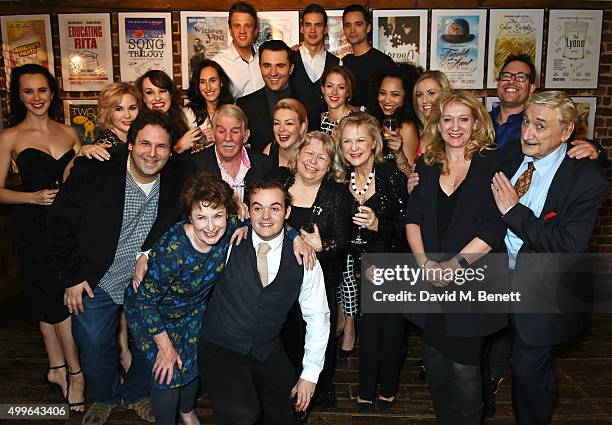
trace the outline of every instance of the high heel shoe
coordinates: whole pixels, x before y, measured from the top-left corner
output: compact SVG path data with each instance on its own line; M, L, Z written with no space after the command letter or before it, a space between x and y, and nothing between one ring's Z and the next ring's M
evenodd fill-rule
M85 389L84 392L84 396L82 401L78 402L71 403L69 400L70 388L70 379L68 379L68 385L65 400L69 407L71 413L84 413L84 409L83 411L73 409L73 408L77 408L81 406L85 406L86 405L85 398ZM83 372L81 368L80 370L76 372L72 372L68 371L68 375L73 376L84 373Z
M346 359L350 357L353 353L355 349L356 337L356 331L353 338L353 346L350 350L346 350L342 348L342 344L340 344L339 355L340 359Z
M43 378L44 380L47 384L52 392L57 394L59 395L62 400L66 397L60 384L50 381L48 376L49 372L49 371L68 367L64 364L59 366L49 367L45 372Z

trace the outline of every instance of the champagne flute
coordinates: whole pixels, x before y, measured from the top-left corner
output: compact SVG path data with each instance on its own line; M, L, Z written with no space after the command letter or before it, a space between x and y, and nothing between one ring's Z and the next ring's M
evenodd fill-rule
M383 122L383 136L386 141L389 137L389 135L393 135L397 134L399 128L397 119L393 118L386 118ZM383 156L387 160L395 160L398 156L392 151Z
M367 244L367 241L361 237L361 229L366 227L365 225L361 225L357 227L357 233L355 237L351 241L352 244L357 245L363 245ZM352 214L353 216L358 213L362 212L363 199L359 198L360 199L354 199L352 206Z

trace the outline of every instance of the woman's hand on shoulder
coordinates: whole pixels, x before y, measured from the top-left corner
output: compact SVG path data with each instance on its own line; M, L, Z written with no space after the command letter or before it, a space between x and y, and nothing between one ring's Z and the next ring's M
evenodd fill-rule
M100 161L104 161L109 160L111 156L107 149L106 149L104 145L100 144L94 144L88 145L81 146L78 151L76 156L83 156L89 159L96 159Z
M410 195L411 194L415 187L418 186L419 182L419 174L415 171L414 171L408 176L407 183L407 191Z

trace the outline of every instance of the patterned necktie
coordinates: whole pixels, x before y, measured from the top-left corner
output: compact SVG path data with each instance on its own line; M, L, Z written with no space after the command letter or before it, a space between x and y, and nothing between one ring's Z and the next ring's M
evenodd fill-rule
M534 162L532 161L528 163L528 167L526 171L519 177L514 186L518 196L520 199L528 191L532 180L533 173L535 169Z
M268 265L267 258L266 254L270 251L271 248L269 244L265 242L259 244L257 252L257 269L262 283L265 288L268 284Z

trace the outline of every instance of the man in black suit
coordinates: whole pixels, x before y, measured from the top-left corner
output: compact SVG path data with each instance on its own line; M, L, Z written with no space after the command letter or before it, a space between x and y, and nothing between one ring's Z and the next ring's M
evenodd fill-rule
M244 112L248 119L250 135L247 143L251 146L251 150L262 152L264 147L274 140L272 111L279 100L286 98L297 98L289 80L294 68L294 55L290 48L281 40L270 40L263 43L259 48L260 69L264 80L265 86L259 90L246 96L238 98L236 103ZM309 104L308 99L304 99L303 103L307 111L317 107L318 103L313 106Z
M529 96L536 90L536 68L528 55L511 55L506 60L501 69L497 83L497 93L500 103L490 113L495 132L495 142L509 159L517 155L522 158L521 147L521 125ZM503 380L510 372L510 356L512 344L512 333L509 327L494 335L490 336L485 353L483 364L483 373L485 377L485 417L493 417L495 413L495 396ZM570 138L567 154L569 157L581 159L585 158L598 159L605 164L606 156L597 144Z
M295 66L294 71L291 76L291 84L296 99L308 107L309 130L318 130L320 126L320 115L325 110L326 106L321 97L321 77L325 71L333 66L339 65L341 59L325 50L324 44L327 33L327 15L325 9L317 4L310 4L303 10L300 32L303 36L303 42L297 51L293 53Z
M291 407L291 397L295 397L296 410L305 411L310 403L323 365L329 330L329 312L322 270L318 261L311 271L299 265L292 252L290 239L283 229L284 223L291 213L290 196L280 183L273 181L258 181L249 188L248 199L252 228L247 241L232 247L223 274L208 308L206 319L203 324L198 356L200 375L211 399L216 423L227 425L254 425L262 411L268 424L281 425L296 424ZM299 301L303 319L307 321L302 372L296 383L295 371L284 350L279 335L295 301Z
M547 291L537 291L536 286L555 290L561 282L543 273L542 257L534 264L534 253L579 253L587 250L597 215L597 209L608 195L608 184L597 161L581 161L567 156L567 141L572 134L577 113L574 104L565 93L558 91L534 93L526 103L521 135L522 156L511 162L508 168L511 180L502 173L496 173L491 186L496 203L508 228L505 240L508 251L513 289L525 295L539 294ZM557 313L513 314L515 340L512 355L512 394L514 411L518 425L540 425L549 424L556 399L556 382L551 363L552 347L573 338L580 329L579 315L571 314L556 304ZM554 299L547 299L535 305L549 305Z
M149 248L179 217L178 202L183 185L192 172L182 161L174 161L171 155L174 138L173 125L168 115L144 110L133 123L128 133L128 150L119 152L108 161L86 160L77 161L48 215L48 238L52 255L51 264L59 284L65 287L64 302L73 315L73 333L79 349L86 380L94 402L84 417L83 425L100 425L105 423L118 402L134 411L147 422L154 422L148 395L150 387L151 372L142 353L134 347L132 351L132 362L124 383L120 386L118 370L118 326L125 288L130 283L138 251Z
M249 138L250 132L247 126L249 121L242 110L234 105L227 104L220 107L213 119L213 135L215 140L214 147L211 147L192 156L198 171L207 171L220 176L232 187L239 201L243 201L245 190L255 180L272 176L275 170L272 161L266 156L253 149L248 150L243 146Z

